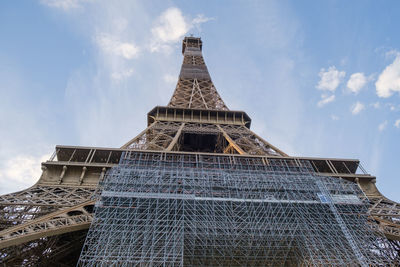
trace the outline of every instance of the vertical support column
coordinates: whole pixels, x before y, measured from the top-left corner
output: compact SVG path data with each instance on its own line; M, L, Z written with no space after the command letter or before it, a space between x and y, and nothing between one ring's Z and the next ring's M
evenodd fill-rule
M87 170L87 168L85 165L82 169L82 171L79 181L79 185L83 184L82 183Z
M64 177L67 170L67 166L64 165L62 169L62 171L60 175L58 183L61 184L62 182L63 177Z
M105 175L106 169L107 168L103 167L101 172L100 175L99 179L99 183L103 181Z

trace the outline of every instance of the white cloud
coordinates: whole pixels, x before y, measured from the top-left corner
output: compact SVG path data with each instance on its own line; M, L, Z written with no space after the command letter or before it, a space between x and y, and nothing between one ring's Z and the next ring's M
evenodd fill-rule
M394 111L398 111L400 109L400 105L398 105L391 103L386 103L385 106L386 107L391 111L393 112Z
M201 24L209 21L214 20L214 18L205 17L203 14L198 14L192 21L192 25L198 29L199 31L201 30L200 27Z
M181 10L175 7L172 7L163 12L158 19L158 25L151 29L154 36L156 36L160 41L165 42L174 42L180 40L183 35L189 30L190 26L185 19L182 14Z
M177 82L177 75L169 74L165 74L163 77L164 81L167 83L172 84Z
M350 91L351 92L355 94L358 94L360 90L364 87L367 82L367 78L365 77L364 73L353 73L347 83L347 87Z
M201 24L206 22L212 20L212 18L208 18L201 14L197 15L193 20L188 20L190 19L184 17L180 9L175 7L171 7L166 10L159 16L155 25L151 30L153 38L150 48L150 52L157 52L163 50L167 51L171 49L170 45L177 42L181 41L182 37L191 29L195 27L199 30Z
M131 59L135 58L138 54L139 50L139 48L132 43L130 42L122 42L117 39L117 38L107 34L99 34L95 39L96 44L100 47L99 48L105 52L120 56L126 59Z
M394 125L396 128L400 128L400 119L397 119L394 124Z
M130 69L129 69L117 72L113 72L111 75L112 79L119 81L123 80L133 75L134 74L134 70L132 68Z
M326 71L323 67L318 74L320 78L321 78L316 87L317 89L330 91L334 92L339 85L342 80L345 76L345 72L343 71L338 71L335 66L330 66Z
M57 8L61 9L65 11L70 11L68 10L80 8L83 6L81 4L84 2L88 2L88 0L40 0L41 4L46 5L50 7Z
M357 101L356 103L352 105L351 110L352 114L354 115L359 114L362 110L366 109L365 108L364 104L361 103Z
M348 57L345 57L340 60L340 65L341 65L343 66L347 64L349 60Z
M382 131L386 129L387 125L387 123L389 122L386 121L382 122L380 125L379 123L378 130L381 131Z
M388 65L382 72L379 76L377 81L375 84L376 88L376 92L379 97L386 98L391 96L394 92L399 92L400 94L400 53L397 52L396 57L392 64Z
M11 188L18 188L32 186L40 178L41 172L41 163L49 159L51 155L44 155L40 157L36 157L28 155L18 155L18 156L8 159L5 163L0 174L0 184L4 185L9 184L12 180L12 185L8 186ZM6 188L4 189L10 189Z
M380 107L380 102L374 102L376 103L372 103L371 106L376 109L379 109Z
M318 107L321 107L329 103L334 101L335 99L335 95L329 95L331 96L327 95L323 94L322 96L321 94L321 98L322 98L317 104Z
M389 51L385 52L385 56L387 57L391 57L400 55L400 52L394 49L390 49Z
M332 114L331 117L331 119L335 121L339 120L339 117L335 115Z
M122 0L116 4L111 1L99 1L94 5L82 4L86 11L76 13L68 12L66 17L79 35L89 38L98 52L90 55L89 59L91 63L73 71L68 81L65 92L67 107L70 109L77 129L77 135L81 144L99 146L118 146L128 140L141 131L146 117L140 117L135 123L127 122L132 113L144 114L156 104L167 102L173 92L172 77L168 78L169 84L163 78L163 73L174 74L174 81L176 85L179 70L178 66L181 62L181 58L162 57L151 52L149 48L153 42L169 46L178 52L180 48L178 44L192 27L196 27L208 20L205 16L183 12L178 8L167 9L168 3L164 3L157 5L161 12L157 13L152 5L140 1ZM85 106L85 114L77 112L79 106ZM137 101L132 105L133 99L142 99L142 101Z

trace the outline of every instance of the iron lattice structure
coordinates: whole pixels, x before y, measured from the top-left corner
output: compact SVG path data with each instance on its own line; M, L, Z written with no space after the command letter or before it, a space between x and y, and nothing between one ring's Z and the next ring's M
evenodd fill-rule
M362 191L354 184L344 180L316 175L309 161L301 160L272 159L267 163L259 158L236 157L234 163L229 156L168 154L131 152L125 155L120 164L109 172L102 186L103 191L97 204L95 217L88 234L78 266L350 266L392 265L396 254L383 234L377 234L367 223L368 205L362 197Z
M291 157L250 130L251 120L245 112L229 110L218 93L210 77L202 55L202 42L199 38L187 37L183 40L182 51L184 58L176 88L168 106L157 106L148 113L148 125L145 130L120 148L57 146L54 155L41 165L43 172L38 182L32 187L22 191L0 196L0 263L9 266L29 265L33 266L44 265L72 266L77 263L82 266L134 265L147 266L188 266L280 266L353 265L357 266L398 265L400 250L400 205L382 196L375 186L376 178L366 173L357 160L301 157Z

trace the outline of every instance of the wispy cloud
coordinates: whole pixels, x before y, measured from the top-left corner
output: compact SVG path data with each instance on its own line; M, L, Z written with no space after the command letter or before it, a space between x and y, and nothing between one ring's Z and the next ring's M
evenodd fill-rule
M105 52L120 56L126 59L131 59L135 58L138 54L139 50L139 48L132 43L134 42L123 42L119 40L116 37L103 33L96 36L95 41L99 48Z
M397 108L396 107L394 104L389 104L390 111L396 111Z
M92 0L41 0L40 2L44 5L54 8L63 9L61 10L68 11L74 9L81 8L83 2L88 2Z
M177 75L175 74L165 74L163 77L163 79L166 83L173 84L177 82Z
M322 94L321 97L322 98L317 104L318 107L322 107L327 104L333 102L335 99L335 95L330 95Z
M199 31L201 31L201 24L212 20L215 20L215 18L206 17L204 14L198 14L192 21L193 28L194 27Z
M365 109L364 103L363 105L362 103L357 101L356 103L352 105L351 109L351 113L354 115L358 114Z
M320 80L317 85L316 88L320 90L329 91L334 92L341 82L343 78L344 78L346 73L342 71L337 70L335 66L330 66L327 71L326 69L322 68L319 73Z
M191 20L183 15L180 9L175 7L171 7L166 10L158 17L154 27L151 30L153 37L150 47L150 52L159 52L161 51L170 52L172 44L179 42L186 33L190 30L195 27L200 31L200 25L213 19L205 17L202 13L198 15L193 19Z
M61 103L57 101L49 101L50 97L46 95L38 95L39 88L27 75L11 65L4 68L5 58L0 56L0 126L0 173L0 194L18 191L26 188L34 184L39 178L41 171L40 162L49 157L44 155L52 152L55 138L55 133L63 132L69 122L60 116L60 112L53 110ZM34 100L31 102L26 101L27 94L35 94ZM59 122L56 130L54 130L54 125ZM57 138L62 138L62 133Z
M396 128L400 128L400 119L397 119L394 124L394 125Z
M109 1L100 1L93 5L83 1L78 3L85 12L74 13L65 11L66 18L73 27L75 31L86 37L91 42L97 53L92 53L88 64L72 71L65 90L65 104L77 129L86 129L78 132L79 144L102 146L117 146L131 138L145 127L145 117L132 120L132 114L145 114L153 105L167 102L174 89L173 83L176 83L179 71L179 44L184 36L192 29L196 31L204 22L211 20L202 14L187 14L177 7L171 7L163 9L154 8L154 4L145 4L144 2L127 0L116 3ZM167 51L175 53L173 59L169 53L153 53L151 48L163 52ZM162 73L166 74L175 73L173 77L163 77ZM81 107L85 107L85 113L80 112Z
M370 104L374 109L379 109L381 105L380 102L377 102Z
M340 119L339 117L333 114L332 113L331 118L332 120L336 121Z
M120 81L125 79L133 75L134 73L134 71L131 67L130 69L124 70L117 72L113 72L111 75L112 79L117 80L115 81Z
M0 194L9 191L14 191L14 188L25 188L31 186L40 178L41 172L41 163L49 159L51 155L44 155L39 157L35 157L31 155L18 155L14 157L7 160L4 164L1 169L0 176L0 184L3 186L0 190Z
M379 97L386 98L390 97L394 92L399 92L400 94L400 52L395 52L396 56L393 62L385 68L379 76L377 81L375 84L376 88L376 92Z
M190 28L190 24L186 20L183 15L180 9L173 7L163 12L160 16L155 26L151 29L154 39L151 46L151 51L158 51L172 43L174 43L180 40L184 34L186 34Z
M367 82L367 77L363 74L365 73L358 72L360 73L353 73L350 77L347 83L347 87L351 93L358 94L360 90L364 87Z
M330 66L327 71L323 68L322 68L319 73L320 80L317 85L316 88L323 91L326 91L334 93L337 88L341 82L345 75L345 71L338 71L335 66ZM335 100L335 96L334 94L330 95L330 94L323 93L321 96L321 99L317 104L318 107L322 107L329 103L333 102Z
M381 132L385 130L387 126L388 122L386 119L385 121L378 125L378 130Z

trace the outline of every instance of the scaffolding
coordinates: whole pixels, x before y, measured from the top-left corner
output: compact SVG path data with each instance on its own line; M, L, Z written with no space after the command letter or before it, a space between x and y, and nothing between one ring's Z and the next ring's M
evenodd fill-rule
M394 266L399 263L389 242L368 219L368 201L356 184L337 178L317 176L308 160L288 159L275 159L260 157L231 156L182 153L132 152L124 153L119 164L108 172L100 186L102 194L96 204L94 219L87 235L78 266L367 266Z

